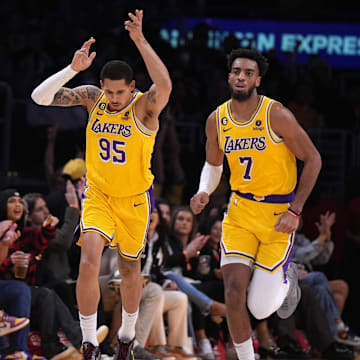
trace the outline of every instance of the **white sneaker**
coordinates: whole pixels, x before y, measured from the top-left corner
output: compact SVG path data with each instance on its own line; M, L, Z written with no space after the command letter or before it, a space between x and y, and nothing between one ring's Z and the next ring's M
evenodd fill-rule
M290 262L289 267L287 275L289 283L289 287L288 292L281 306L277 311L277 315L282 319L286 319L292 315L296 309L301 298L301 289L298 284L298 275L297 264Z
M212 349L211 343L210 343L209 339L205 338L200 340L198 346L199 347L197 355L203 359L208 360L215 360L215 356Z

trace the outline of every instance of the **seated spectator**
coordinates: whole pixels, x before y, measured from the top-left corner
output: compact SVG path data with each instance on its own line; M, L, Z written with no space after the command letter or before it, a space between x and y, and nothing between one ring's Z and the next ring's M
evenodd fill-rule
M40 331L42 349L45 356L51 360L60 360L71 355L81 347L81 332L79 323L74 320L69 310L59 297L53 290L40 286L36 286L36 272L37 264L48 244L56 235L55 228L58 222L58 219L50 215L46 219L40 228L31 228L23 227L25 217L24 204L22 199L17 191L11 189L0 192L0 214L6 213L7 219L17 223L19 229L23 229L20 236L14 243L9 246L9 252L3 263L0 267L0 276L5 279L12 279L15 277L14 266L22 264L27 260L28 266L26 274L24 274L23 279L30 287L31 293L31 326ZM60 342L57 333L60 328L62 329L73 346L67 347ZM103 328L99 332L107 332L107 329Z
M172 207L170 201L164 198L158 198L157 197L156 202L160 210L162 218L166 221L167 226L171 227L170 226L171 220Z
M194 278L194 274L199 264L199 259L200 251L209 239L209 235L195 234L196 225L194 216L189 207L178 207L173 214L170 231L168 255L164 261L164 269L171 270L164 273L168 278L176 283L179 289L187 294L192 304L194 325L198 347L198 355L207 359L213 359L214 356L210 342L206 335L204 323L204 313L215 315L225 316L226 312L225 304L210 297L215 294L212 289L203 284L198 278ZM221 290L218 289L216 296L221 296Z
M150 347L150 351L156 355L162 357L172 355L186 359L194 357L194 354L189 353L185 349L188 336L188 324L187 317L188 301L187 297L183 292L177 291L177 287L175 283L166 279L161 273L161 268L166 257L167 253L167 233L168 227L165 219L163 219L161 214L160 205L156 203L150 218L147 243L144 251L142 255L142 270L144 274L149 274L152 281L163 285L163 301L162 305L157 312L157 316L153 323L148 341ZM168 334L166 339L163 315L166 313L167 317Z
M334 336L338 340L348 345L355 346L360 345L360 338L351 332L341 319L341 315L348 295L348 284L343 280L329 280L324 273L316 271L311 271L314 265L320 265L328 262L335 246L331 240L331 228L335 222L335 213L327 212L320 216L320 222L316 223L319 233L318 237L312 241L308 239L305 235L301 234L301 222L298 231L295 236L295 241L293 249L293 261L297 263L299 271L298 276L301 284L310 286L313 288L323 310L328 319L330 328Z
M117 333L121 324L122 308L120 291L120 277L117 264L118 260L118 252L106 247L102 257L99 278L101 293L101 297L103 304L104 310L111 313L109 340L110 344L114 346L117 342ZM135 329L135 337L134 354L135 358L146 360L155 360L159 358L150 352L144 347L148 338L157 312L159 308L159 304L163 304L163 293L162 289L158 284L150 282L143 288L142 295L139 307L139 313Z
M79 202L74 185L68 180L66 186L66 190L65 197L68 203L65 214L63 225L56 230L56 236L48 244L42 255L41 259L37 266L36 281L37 285L53 288L69 308L74 318L77 319L75 288L72 280L69 275L71 271L68 258L68 252L73 242L73 237L74 231L79 222ZM31 227L36 228L40 228L50 213L43 195L39 193L28 193L24 197L28 207L27 224Z
M313 351L319 351L324 359L333 360L350 360L354 359L353 352L343 344L336 342L332 334L327 320L323 310L318 301L314 292L310 286L300 284L302 295L300 301L294 313L288 319L279 319L275 314L270 317L272 318L276 317L277 324L276 327L277 342L282 352L286 354L286 358L295 359L303 359L310 358L310 354L306 352L299 347L298 341L296 333L296 329L303 330L311 346Z
M29 287L21 281L13 280L0 280L0 358L9 359L30 360L41 360L45 358L30 353L28 349L28 344L29 324L31 297ZM7 256L8 248L20 235L16 230L17 224L9 220L0 221L0 265ZM6 335L8 337L7 342L3 340ZM13 316L10 316L2 309L4 309Z

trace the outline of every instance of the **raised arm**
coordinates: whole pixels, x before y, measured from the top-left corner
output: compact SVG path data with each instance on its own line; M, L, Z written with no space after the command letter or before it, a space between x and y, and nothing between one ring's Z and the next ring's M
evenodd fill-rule
M139 119L148 129L153 130L157 129L158 125L158 116L167 103L172 89L172 83L167 68L145 38L142 31L143 10L136 10L135 14L129 13L130 20L125 21L125 29L129 31L130 38L133 40L143 59L153 84L150 88L139 100L136 104L136 114Z
M322 163L320 155L318 151L307 134L298 123L292 113L285 107L278 104L274 104L270 112L271 126L275 133L284 139L285 143L298 159L303 161L304 165L297 188L296 194L294 199L290 206L293 211L300 214L306 201L312 190L315 184L321 168ZM281 232L290 233L296 229L298 225L298 219L286 213L279 218L274 229Z
M64 106L64 107L80 105L90 110L90 109L100 94L101 90L94 86L88 85L82 86L72 89L62 87L79 72L87 69L92 63L97 53L93 52L89 55L90 47L96 41L92 37L85 42L80 49L76 51L72 60L72 63L62 70L51 76L34 89L31 96L35 103L39 105L52 106Z
M224 154L219 147L217 131L216 117L215 110L208 118L206 124L206 134L207 138L206 145L206 161L202 170L198 192L191 198L190 207L195 214L199 214L202 211L209 201L209 197L216 189L220 181L222 175Z

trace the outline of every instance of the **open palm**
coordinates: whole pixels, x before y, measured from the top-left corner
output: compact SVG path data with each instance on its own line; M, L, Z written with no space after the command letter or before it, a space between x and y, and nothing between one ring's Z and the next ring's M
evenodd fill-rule
M95 40L92 36L89 40L85 41L81 48L75 52L71 65L72 69L79 72L84 70L88 68L92 63L96 55L96 52L92 52L89 56L90 47L95 41Z

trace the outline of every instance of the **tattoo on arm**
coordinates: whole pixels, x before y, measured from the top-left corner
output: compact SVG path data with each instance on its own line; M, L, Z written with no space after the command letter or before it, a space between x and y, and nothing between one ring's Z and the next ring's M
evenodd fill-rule
M75 89L61 88L55 95L53 100L52 105L63 106L71 106L82 105L82 99L86 99L84 97L83 91L85 90L79 89Z
M51 105L60 106L72 106L81 105L85 107L89 106L87 103L89 99L93 104L97 99L102 91L94 86L82 86L72 89L63 87L58 90L54 97L54 99Z
M94 102L97 100L101 92L101 90L96 87L92 86L87 86L86 89L87 94L87 98Z

